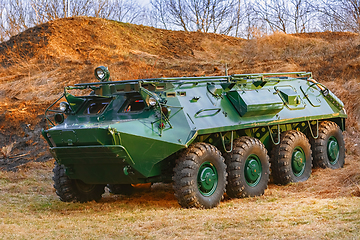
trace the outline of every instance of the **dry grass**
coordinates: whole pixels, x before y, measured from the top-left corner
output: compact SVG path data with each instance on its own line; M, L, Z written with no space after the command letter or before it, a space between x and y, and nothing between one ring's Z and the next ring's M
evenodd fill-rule
M9 157L13 149L13 147L16 142L12 142L14 143L10 143L9 145L4 146L0 149L0 153L4 156L1 157L5 158Z
M113 80L145 78L165 76L180 76L223 75L227 63L230 73L242 73L288 71L313 71L317 79L321 81L340 79L354 78L358 76L357 68L359 64L360 54L357 47L360 42L357 34L339 33L313 34L306 37L302 35L289 35L277 33L248 41L221 35L200 33L200 32L187 33L179 31L169 31L142 26L120 23L93 18L79 17L58 20L39 26L34 29L15 37L10 43L16 42L1 52L6 59L0 58L0 64L4 64L5 60L10 59L13 64L0 69L0 96L22 101L39 100L49 102L53 101L65 85L83 82L95 81L92 70L99 65L107 65L111 71Z
M210 237L216 239L357 239L360 233L360 198L351 196L348 192L334 198L330 195L326 196L316 190L311 190L309 186L302 183L288 186L278 186L271 184L263 197L231 200L227 199L221 202L220 206L211 210L181 209L177 203L170 186L166 185L154 185L151 190L147 188L141 188L131 197L110 195L107 191L99 203L93 202L84 204L74 203L64 203L59 201L52 188L51 171L54 162L50 161L45 163L33 163L29 164L16 173L10 172L0 172L0 227L2 231L2 239L45 239L57 239L61 238L82 239L202 239ZM351 170L352 166L348 165L334 173L323 169L315 172L309 181L311 186L319 185L325 188L324 182L336 176L347 173ZM341 183L344 189L354 187L347 183ZM340 185L334 181L330 180L329 185L333 183ZM330 187L328 191L334 191L334 187ZM356 167L359 169L358 159Z

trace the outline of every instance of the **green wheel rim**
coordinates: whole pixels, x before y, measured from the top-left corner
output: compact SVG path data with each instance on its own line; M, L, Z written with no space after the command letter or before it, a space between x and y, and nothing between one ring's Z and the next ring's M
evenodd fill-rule
M296 147L293 152L291 164L294 175L298 177L302 175L305 169L306 161L306 157L304 152L302 148L300 147Z
M327 153L330 164L333 165L337 163L339 158L339 154L340 150L339 145L337 139L333 136L332 135L329 139L327 146Z
M198 173L197 179L198 183L198 188L200 192L203 196L211 196L215 191L217 187L218 183L218 174L216 168L212 163L208 162L204 162L200 167Z
M257 155L252 154L246 159L244 171L245 177L245 179L248 185L252 187L256 186L260 181L262 173L262 165L260 160Z

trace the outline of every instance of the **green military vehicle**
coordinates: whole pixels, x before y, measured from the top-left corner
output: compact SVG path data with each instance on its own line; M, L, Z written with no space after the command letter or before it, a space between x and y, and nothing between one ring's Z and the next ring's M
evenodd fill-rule
M312 74L305 72L254 74L237 74L229 76L164 78L119 81L110 81L110 73L106 67L101 66L95 69L95 75L100 82L87 83L66 87L62 96L46 110L45 115L50 127L42 132L56 161L54 171L54 186L60 199L67 202L78 201L83 202L101 199L106 185L113 194L129 194L134 184L142 183L172 182L176 197L181 207L211 208L217 206L225 193L232 198L259 196L263 194L268 184L270 172L275 183L283 184L304 181L310 177L312 166L327 167L334 169L344 167L345 147L342 133L345 129L346 114L343 103L326 87L312 79Z

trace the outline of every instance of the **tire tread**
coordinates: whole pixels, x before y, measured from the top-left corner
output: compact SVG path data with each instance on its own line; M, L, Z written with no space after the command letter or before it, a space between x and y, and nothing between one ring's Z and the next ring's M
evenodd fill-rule
M211 154L217 156L218 159L220 159L220 164L223 164L223 168L225 169L223 182L225 183L224 186L218 186L223 188L222 195L225 193L226 177L226 166L224 162L224 159L218 149L211 145L206 143L199 142L192 145L182 153L176 162L173 178L174 183L173 184L174 194L178 201L181 206L185 208L210 208L214 207L218 205L222 198L221 198L216 201L205 206L200 200L197 196L197 182L193 179L196 179L198 174L197 170L200 166L200 159L202 155L207 154Z
M280 184L287 184L293 182L299 181L292 175L291 165L291 161L293 148L291 147L296 140L303 142L306 148L304 151L307 149L311 152L309 154L311 159L307 159L307 164L311 163L309 167L311 174L312 162L311 149L310 144L305 134L301 132L294 130L290 130L285 132L281 134L279 145L275 146L272 151L271 165L272 175L274 182ZM304 182L309 176L304 175L304 179L299 180Z

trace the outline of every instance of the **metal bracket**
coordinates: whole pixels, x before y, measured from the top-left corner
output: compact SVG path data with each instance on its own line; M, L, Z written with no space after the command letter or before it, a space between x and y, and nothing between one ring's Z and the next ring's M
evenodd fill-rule
M105 116L103 115L99 116L97 118L98 123L99 122L105 120Z
M173 128L172 124L170 123L170 119L183 109L183 107L173 106L168 105L164 104L163 104L159 102L160 119L157 120L153 122L151 122L152 125L160 121L160 125L164 124L163 123L167 124L165 123L169 124L170 128ZM171 116L167 117L162 110L162 107L177 108L178 108L178 111L177 111L173 114ZM159 136L161 137L162 136L163 128L160 128L160 132Z
M52 108L58 101L64 97L65 97L65 93L60 96L62 97L60 97L52 104L45 110L45 119L46 117L48 127L52 127L56 125L50 120L48 116L48 112L51 112L62 113L62 111L57 110L53 110L49 109Z
M317 139L319 136L319 131L318 120L316 120L317 125L316 123L317 127L316 126L317 131L317 136L316 137L314 136L310 122L311 121L307 121L310 129L311 134L314 139Z
M223 147L225 152L229 153L232 152L233 148L233 136L234 134L232 130L231 133L231 149L228 151L226 148L224 140L224 137L220 131L220 134L221 138Z
M268 125L269 134L271 139L274 144L274 145L278 145L280 142L280 127L281 126L277 125L277 132L278 138L278 142L275 142L273 136L272 137L272 132L269 126Z

